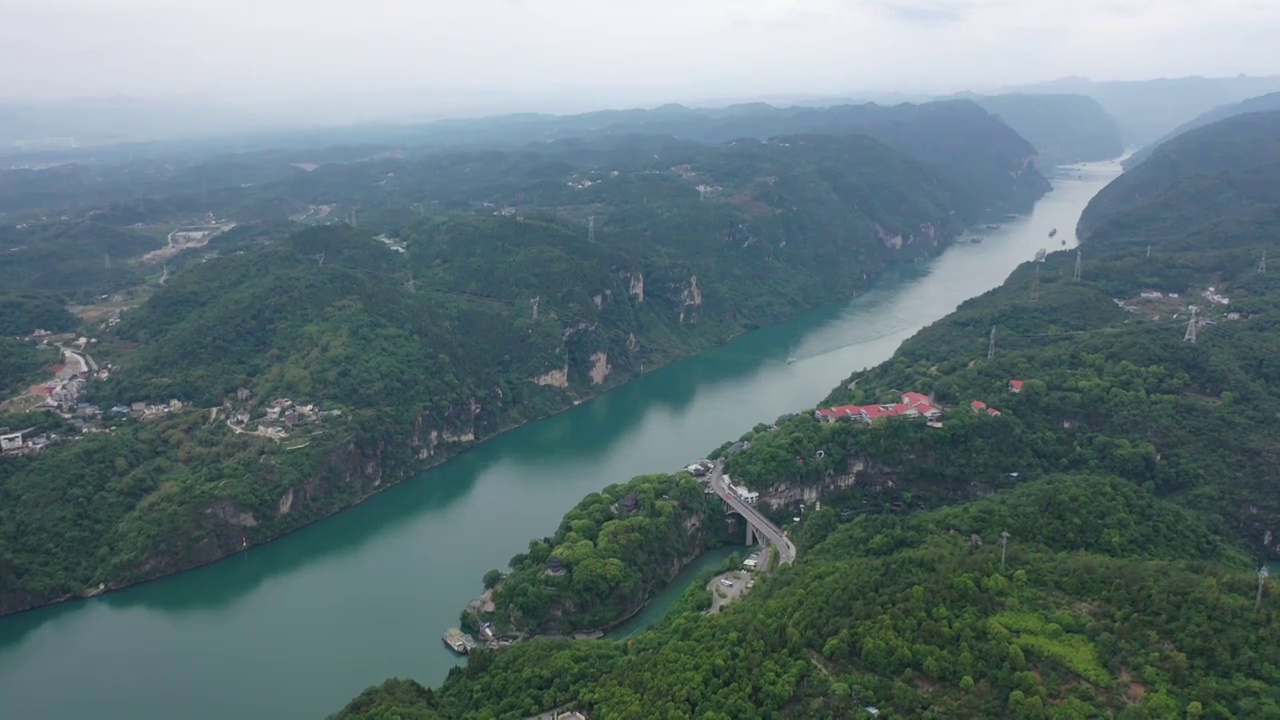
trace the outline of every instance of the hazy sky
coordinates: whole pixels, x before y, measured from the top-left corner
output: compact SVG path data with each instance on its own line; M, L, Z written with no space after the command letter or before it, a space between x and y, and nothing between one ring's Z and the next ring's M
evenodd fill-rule
M448 0L0 0L0 97L56 97L122 94L148 96L182 95L253 102L346 97L359 101L391 94L444 104L541 104L573 98L586 108L618 103L797 93L847 93L863 89L951 92L1078 74L1100 79L1280 73L1280 0Z

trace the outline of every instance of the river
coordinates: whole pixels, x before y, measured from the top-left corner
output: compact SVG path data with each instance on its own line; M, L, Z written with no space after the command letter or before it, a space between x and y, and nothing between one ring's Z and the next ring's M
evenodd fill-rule
M530 538L551 534L565 511L590 492L641 473L675 470L763 421L812 406L851 373L888 359L903 339L1001 282L1040 248L1059 249L1063 238L1074 244L1074 227L1084 206L1120 169L1118 163L1097 163L1059 170L1052 190L1029 215L987 232L983 244L956 244L934 261L886 282L856 300L811 313L793 322L746 334L717 350L668 366L559 415L504 434L353 509L274 542L214 565L96 598L0 618L0 717L29 719L324 718L367 686L396 675L437 685L458 661L441 644L441 630L456 623L465 602L479 593L481 576L525 549ZM644 615L652 622L675 596L673 590Z

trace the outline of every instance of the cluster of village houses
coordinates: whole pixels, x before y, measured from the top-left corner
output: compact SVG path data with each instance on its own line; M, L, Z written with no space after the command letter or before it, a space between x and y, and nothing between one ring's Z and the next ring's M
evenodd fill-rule
M312 404L295 404L290 398L277 398L265 406L259 415L249 408L242 407L235 411L229 421L231 427L241 432L247 432L278 440L288 437L290 429L303 424L319 422L325 417L341 416L341 410L322 411L319 406ZM236 399L241 402L248 402L253 396L247 388L241 388L237 391Z

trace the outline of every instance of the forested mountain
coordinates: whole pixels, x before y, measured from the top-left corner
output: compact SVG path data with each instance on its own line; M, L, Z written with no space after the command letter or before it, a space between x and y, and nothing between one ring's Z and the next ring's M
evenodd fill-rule
M42 293L29 292L17 294L0 294L0 335L11 336L19 336L28 335L40 329L52 332L62 332L72 330L79 325L78 319L66 310L62 302L55 296Z
M991 96L972 96L973 100L1015 130L1038 150L1040 168L1052 168L1058 165L1110 159L1120 156L1124 151L1122 132L1115 118L1111 117L1095 99L1079 94L1051 94L1011 93Z
M1072 77L1014 88L1015 92L1036 93L1069 93L1085 95L1096 99L1107 112L1118 120L1129 145L1140 147L1147 145L1166 135L1179 125L1211 109L1280 90L1280 76L1236 76L1215 78L1195 77L1169 78L1135 81L1091 81L1086 78Z
M1264 112L1280 110L1280 92L1275 92L1214 108L1181 125L1163 137L1133 153L1125 162L1125 168L1131 168L1144 161L1160 146L1171 139L1197 128L1212 124L1221 120L1238 115L1255 112Z
M669 105L651 110L607 111L576 116L516 116L399 127L382 132L367 127L335 138L304 132L310 143L302 148L259 150L211 155L174 152L160 157L127 158L109 154L109 161L46 168L0 170L0 212L51 208L68 209L138 201L138 197L173 198L175 210L191 205L193 194L211 211L233 215L244 208L303 203L409 208L436 200L427 188L399 181L369 187L346 181L340 188L362 190L359 200L348 193L323 197L307 196L306 188L315 186L305 167L355 179L373 167L387 173L414 175L416 162L439 163L428 155L445 153L455 158L461 147L479 152L529 150L537 154L548 141L578 139L616 142L631 135L674 138L684 144L720 144L747 137L762 140L784 135L867 135L933 168L954 188L963 211L999 214L1024 211L1049 188L1030 165L1036 150L1015 132L969 100L883 107L872 104L826 108L777 108L761 103L707 111ZM347 148L316 150L338 141L349 143Z
M1179 228L1184 221L1207 227L1223 223L1239 227L1240 222L1234 213L1190 213L1178 206L1191 200L1188 196L1204 193L1211 199L1220 195L1229 209L1240 213L1238 194L1266 194L1266 180L1280 161L1280 150L1274 140L1280 132L1280 111L1235 116L1209 126L1190 131L1157 147L1148 160L1124 174L1095 197L1083 213L1078 228L1082 235L1088 235L1105 222L1123 222L1126 214L1139 213L1142 223L1162 222L1161 235L1171 234L1176 242L1188 236ZM1266 216L1274 211L1260 195L1251 212ZM1198 198L1197 203L1212 201Z
M95 353L120 365L109 381L90 386L89 395L101 405L181 402L182 412L148 415L145 422L112 421L114 429L0 465L0 610L11 611L83 592L103 582L109 588L212 560L325 516L502 430L561 409L638 374L755 328L866 290L888 266L926 259L940 251L965 226L953 186L932 169L867 137L792 136L714 146L666 145L672 154L640 162L635 147L653 148L649 141L627 144L632 160L581 173L542 154L481 154L458 162L453 174L471 176L470 197L443 196L476 212L417 220L388 237L344 224L318 227L185 267L103 337ZM488 201L524 194L519 209Z
M939 427L903 420L822 423L807 412L753 430L747 447L727 457L727 472L761 491L760 505L790 519L796 497L820 496L823 506L789 529L802 550L797 563L758 581L754 591L718 615L702 615L711 598L698 582L661 626L624 644L605 641L532 641L506 650L479 653L435 691L401 680L365 692L336 717L525 717L556 707L575 707L600 718L683 717L849 717L872 705L882 718L1248 718L1280 715L1280 620L1274 587L1256 576L1256 560L1280 557L1280 506L1275 497L1280 330L1280 283L1258 263L1279 236L1280 138L1270 117L1249 114L1219 122L1171 142L1100 195L1075 281L1076 254L1066 250L1020 268L999 288L972 300L905 343L891 360L842 383L822 404L893 402L905 388L928 394L948 409ZM1234 161L1243 146L1253 149L1251 165ZM987 356L992 326L997 329L994 357Z

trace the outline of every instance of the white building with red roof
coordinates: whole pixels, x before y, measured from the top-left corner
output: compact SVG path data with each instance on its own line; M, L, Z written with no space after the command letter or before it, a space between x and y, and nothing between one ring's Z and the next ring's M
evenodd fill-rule
M843 418L869 423L879 418L892 417L905 417L911 419L924 417L932 420L942 416L942 410L933 404L927 396L913 391L902 394L900 403L879 405L845 405L822 409L815 411L815 417L821 421L831 423Z

